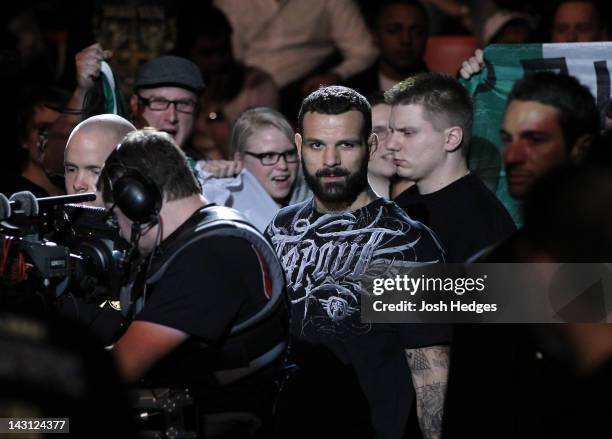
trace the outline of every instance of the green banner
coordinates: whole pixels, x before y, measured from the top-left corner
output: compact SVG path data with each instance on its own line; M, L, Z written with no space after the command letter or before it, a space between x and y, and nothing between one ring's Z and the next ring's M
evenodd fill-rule
M469 158L469 166L499 198L509 211L518 226L522 225L522 221L519 203L509 196L502 159L502 147L499 133L508 95L515 81L529 72L545 70L572 75L589 88L603 117L607 105L611 98L611 77L608 65L612 65L612 42L589 43L510 45L490 45L484 51L485 68L468 81L460 80L471 93L474 99L475 112L472 143Z
M542 59L542 45L538 44L531 45L490 45L485 50L485 67L479 74L475 75L468 81L461 79L462 83L471 93L474 99L474 118L473 133L469 157L469 167L475 174L479 176L489 189L493 191L509 211L518 226L522 225L520 209L520 204L509 195L502 158L502 149L500 135L500 129L508 95L515 81L523 76L525 72L521 61L525 60Z

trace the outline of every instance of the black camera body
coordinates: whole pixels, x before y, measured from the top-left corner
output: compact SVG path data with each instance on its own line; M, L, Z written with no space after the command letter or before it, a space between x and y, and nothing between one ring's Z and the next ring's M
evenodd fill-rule
M34 217L16 218L0 223L1 261L0 270L2 291L24 289L31 292L45 292L47 298L57 298L68 292L89 302L104 300L117 300L122 285L128 272L126 265L129 246L119 235L119 228L109 219L105 209L81 205L66 204L53 207Z
M66 205L56 213L56 229L62 233L61 241L71 250L71 259L73 268L71 272L72 279L71 288L73 293L82 296L88 301L95 301L101 299L118 300L119 291L127 275L127 259L129 247L128 243L119 237L119 228L114 222L110 220L106 210L102 208L76 205Z

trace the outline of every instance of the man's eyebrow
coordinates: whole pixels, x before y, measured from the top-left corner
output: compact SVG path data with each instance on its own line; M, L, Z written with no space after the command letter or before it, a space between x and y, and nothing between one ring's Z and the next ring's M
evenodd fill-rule
M336 142L337 145L346 143L357 144L361 144L362 142L361 138L344 138L346 139L341 139Z
M286 149L282 151L279 152L275 151L271 151L265 150L257 154L279 154L295 152L295 148L289 148L291 149Z
M323 140L315 138L308 137L304 139L305 144L306 143L320 143L325 144L325 142Z
M550 133L545 130L532 129L528 130L525 130L521 132L520 133L521 136L550 136Z
M64 163L64 167L68 167L68 166L72 167L85 169L88 170L98 170L103 168L103 165L93 165L79 166L71 162L67 161Z
M527 130L523 130L518 133L518 137L523 137L542 136L546 137L550 136L550 133L544 130L533 129L529 129ZM505 136L511 136L511 134L504 129L502 129L504 128L500 129L500 135Z
M391 123L389 127L396 131L415 130L417 130L417 127L415 126L408 125L404 124L398 125L397 123L395 126L391 126Z

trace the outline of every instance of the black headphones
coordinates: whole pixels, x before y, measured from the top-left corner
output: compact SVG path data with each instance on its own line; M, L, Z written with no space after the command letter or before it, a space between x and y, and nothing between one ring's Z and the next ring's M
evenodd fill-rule
M112 184L107 173L107 181L112 192L113 196L114 205L120 208L123 213L132 221L139 224L146 224L157 220L161 207L162 201L162 197L160 189L152 180L136 169L128 167L122 165L118 165L127 171Z

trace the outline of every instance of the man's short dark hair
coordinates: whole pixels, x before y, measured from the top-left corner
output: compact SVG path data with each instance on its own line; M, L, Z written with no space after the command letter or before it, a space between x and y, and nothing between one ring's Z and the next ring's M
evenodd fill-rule
M567 148L571 148L580 137L586 134L597 136L600 129L600 115L593 96L587 87L580 84L577 79L572 76L550 72L538 72L526 76L515 83L508 97L508 106L513 100L528 101L533 101L554 107L559 111L559 122Z
M305 114L309 112L332 115L337 115L352 111L358 111L363 115L362 136L366 143L371 133L372 126L371 113L371 107L366 98L356 91L350 88L342 86L329 86L318 89L307 96L302 102L298 115L298 131L303 133L303 121Z
M128 172L138 172L146 177L156 184L166 201L182 199L201 192L199 184L189 166L185 154L176 144L170 135L150 128L146 128L128 133L123 141L111 154L107 159L101 176L98 181L98 187L105 202L113 202L112 195L108 182L113 183Z
M473 117L473 107L472 100L468 92L455 78L443 73L428 72L413 76L397 84L385 93L385 99L389 105L406 105L415 104L423 107L425 119L429 121L436 130L440 131L452 126L460 126L463 131L463 138L462 145L466 148L470 141Z
M62 89L54 87L45 88L35 87L26 91L23 96L17 112L17 129L19 141L24 142L27 138L30 131L33 128L32 123L36 106L45 106L59 112L63 109L70 98L70 93Z

